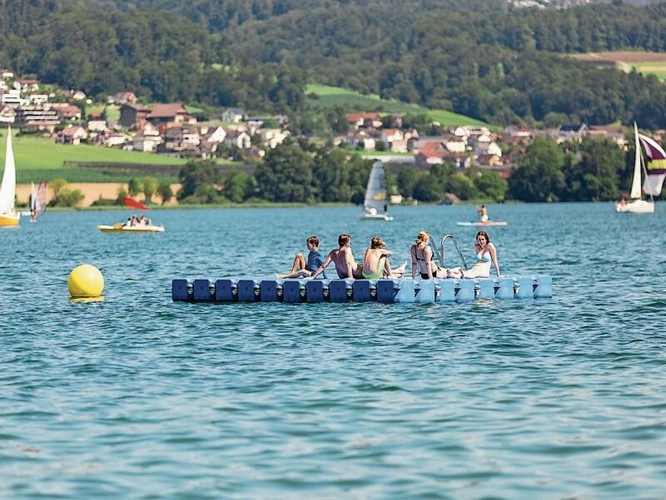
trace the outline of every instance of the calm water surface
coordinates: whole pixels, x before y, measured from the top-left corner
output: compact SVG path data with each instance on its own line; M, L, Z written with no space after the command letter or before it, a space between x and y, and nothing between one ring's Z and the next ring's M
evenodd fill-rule
M0 232L3 257L0 269L0 498L227 498L231 499L520 498L617 498L650 499L666 497L666 342L664 315L666 300L666 205L659 204L653 216L614 215L611 204L489 206L492 219L509 221L509 227L488 229L505 275L547 273L554 277L554 299L533 301L479 301L463 304L174 304L170 297L171 279L257 275L285 271L309 234L319 234L324 252L334 247L339 232L350 232L357 260L371 237L380 234L396 252L395 265L408 257L408 248L420 228L438 237L455 233L469 259L476 229L455 226L476 216L473 207L395 207L393 223L360 222L357 208L189 210L154 211L152 218L167 227L163 235L107 235L94 227L128 217L126 212L47 213L38 223ZM104 302L70 303L66 283L70 271L82 262L98 267L106 279Z

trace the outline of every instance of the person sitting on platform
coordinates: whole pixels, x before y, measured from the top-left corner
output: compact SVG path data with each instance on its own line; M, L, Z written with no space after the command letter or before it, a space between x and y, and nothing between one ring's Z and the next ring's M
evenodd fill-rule
M338 238L339 248L330 251L327 257L321 265L310 278L314 279L321 274L332 261L335 265L339 279L349 279L361 278L362 276L360 267L354 258L350 247L351 241L351 236L345 233L341 233Z
M446 278L446 270L438 267L435 262L432 249L429 244L430 236L426 231L420 231L417 235L415 242L410 248L410 254L412 262L412 277L413 279L418 271L422 279Z
M458 268L447 270L447 277L454 278L465 278L488 277L490 276L491 261L495 268L497 276L500 277L500 270L497 257L497 252L495 246L490 241L488 234L482 230L477 233L476 238L476 242L474 246L474 251L476 258L476 262L471 269L464 271L460 267Z
M365 251L364 260L362 271L362 275L365 279L394 278L398 278L403 276L406 268L406 261L398 269L391 271L389 257L394 253L386 248L386 243L379 237L373 237L370 243L370 247Z
M297 278L303 278L312 276L323 263L323 258L318 249L319 243L319 239L315 234L306 238L306 245L309 252L306 260L305 256L301 253L297 254L294 259L291 271L286 274L276 274L276 278L280 279Z

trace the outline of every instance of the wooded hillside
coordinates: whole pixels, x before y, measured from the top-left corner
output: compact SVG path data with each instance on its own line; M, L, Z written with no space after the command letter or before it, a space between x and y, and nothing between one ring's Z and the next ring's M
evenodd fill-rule
M645 128L666 128L666 88L655 78L591 65L565 58L561 54L635 49L665 52L666 44L666 2L639 7L617 2L563 10L511 9L500 0L428 0L402 1L306 0L195 0L185 3L174 0L136 0L132 3L110 0L17 0L0 2L0 64L16 72L99 96L130 89L148 101L182 101L208 107L241 106L251 110L296 113L305 111L304 89L307 82L328 84L452 111L497 124L551 121L584 121L592 125L639 119Z

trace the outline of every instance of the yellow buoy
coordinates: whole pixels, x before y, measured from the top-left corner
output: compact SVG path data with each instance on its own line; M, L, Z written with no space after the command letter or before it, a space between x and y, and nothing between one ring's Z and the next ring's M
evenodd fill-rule
M98 297L102 295L104 287L104 279L100 271L95 267L89 264L83 264L73 269L69 276L67 284L70 295L74 298L85 298Z

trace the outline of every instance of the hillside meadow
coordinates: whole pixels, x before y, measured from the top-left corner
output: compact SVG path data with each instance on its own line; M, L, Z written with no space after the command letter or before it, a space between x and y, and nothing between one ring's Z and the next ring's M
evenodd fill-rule
M148 175L134 172L124 171L119 168L107 167L100 169L65 166L65 162L72 162L145 165L150 175L162 181L173 182L177 180L177 170L187 162L183 159L164 157L152 154L91 145L69 145L55 144L54 139L21 134L13 131L13 145L18 183L38 182L43 179L63 178L69 182L127 182L130 178ZM3 129L0 141L0 151L5 151L7 131ZM163 166L164 172L159 171Z
M613 65L626 72L633 70L644 75L654 75L662 82L666 81L666 53L661 53L642 51L616 51L612 52L604 52L580 54L570 54L567 56L578 60L595 64L602 66Z
M443 125L462 126L491 126L486 123L466 116L443 110L432 110L417 105L404 103L393 100L385 100L376 95L366 95L350 90L331 86L316 84L310 84L305 87L309 106L316 108L325 108L340 107L346 109L350 112L375 111L381 113L426 114L430 119Z

